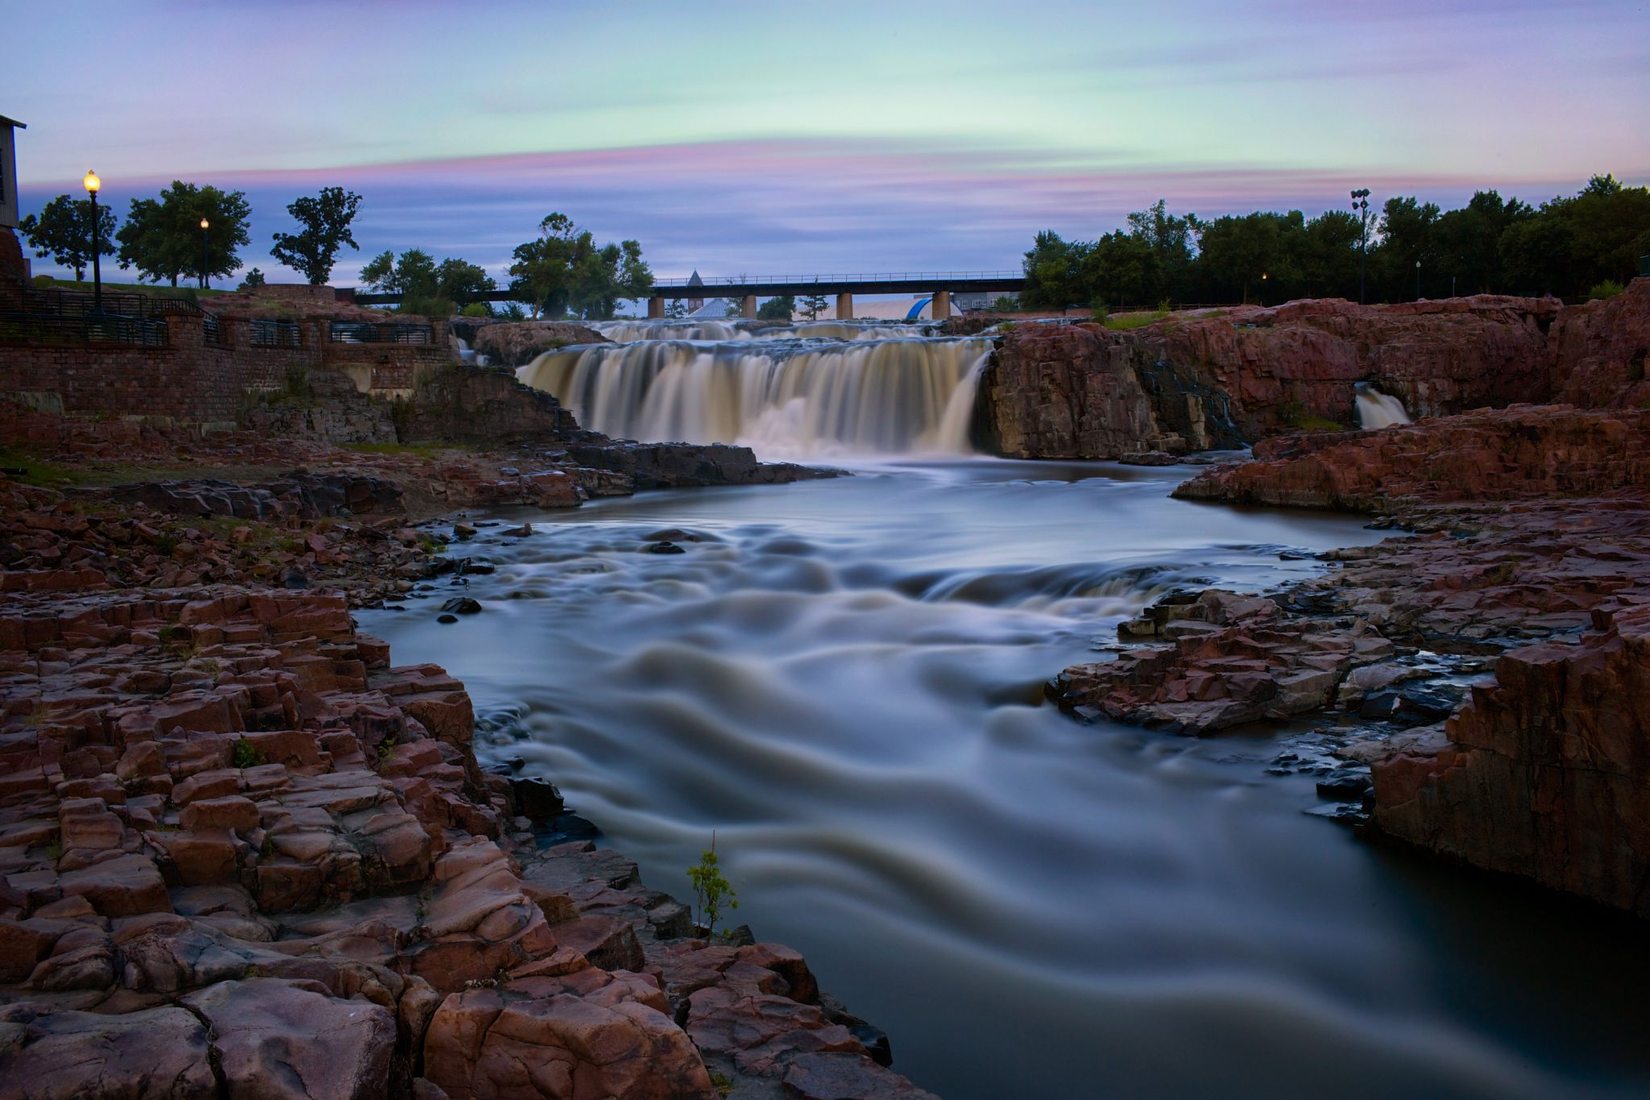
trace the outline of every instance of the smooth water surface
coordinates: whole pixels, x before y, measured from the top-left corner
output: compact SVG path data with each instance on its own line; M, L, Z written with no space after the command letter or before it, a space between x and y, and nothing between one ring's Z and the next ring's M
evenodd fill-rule
M1304 810L1315 802L1311 780L1264 773L1278 746L1263 736L1194 741L1117 725L1080 725L1041 700L1042 681L1115 638L1115 626L1169 586L1218 582L1255 591L1322 567L1277 556L1376 539L1349 518L1239 510L1172 501L1166 493L1188 471L961 460L863 469L850 478L785 486L653 493L528 517L535 535L454 547L500 565L467 587L486 609L451 626L434 622L440 596L361 616L363 628L391 640L398 662L437 661L467 682L485 722L477 747L484 761L523 757L640 865L649 884L686 896L685 872L712 835L756 935L801 947L826 987L891 1034L897 1068L951 1100L1017 1097L1474 1097L1643 1096L1650 1087L1643 934L1596 915L1368 846ZM646 554L644 538L671 527L685 554Z

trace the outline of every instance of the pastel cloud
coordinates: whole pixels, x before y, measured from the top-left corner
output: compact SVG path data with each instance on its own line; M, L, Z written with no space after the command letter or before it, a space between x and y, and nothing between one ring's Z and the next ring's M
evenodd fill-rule
M1481 185L1539 200L1577 187L1595 170L1650 181L1650 18L1643 3L1578 0L1562 11L1528 0L1392 0L1376 3L1038 0L1017 5L968 0L937 7L845 0L827 9L732 3L498 3L458 9L425 0L347 6L307 0L231 5L159 0L138 6L66 0L9 13L24 46L6 57L17 76L0 111L31 123L19 150L26 205L71 188L88 165L104 173L113 196L150 194L174 176L247 190L256 212L251 262L270 270L262 251L292 196L337 183L367 195L358 230L364 253L417 246L499 267L545 212L561 209L604 238L639 237L657 270L1012 266L1037 228L1092 236L1162 195L1176 208L1212 215L1241 209L1338 206L1351 185L1457 202Z

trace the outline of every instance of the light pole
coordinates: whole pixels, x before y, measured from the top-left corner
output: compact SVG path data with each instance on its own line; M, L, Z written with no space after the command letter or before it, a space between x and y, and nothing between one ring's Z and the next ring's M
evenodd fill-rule
M1415 299L1419 302L1421 295L1421 261L1419 258L1415 261L1416 281L1416 292Z
M1367 249L1367 231L1370 189L1364 188L1351 191L1352 209L1359 213L1360 223L1360 304L1365 304L1365 273Z
M209 289L208 264L208 231L210 227L210 221L204 215L200 221L200 227L202 231L202 252L201 289Z
M94 171L88 170L83 180L83 184L90 197L92 230L92 262L94 277L94 313L101 314L101 302L99 212L97 201L97 195L101 186L101 181Z

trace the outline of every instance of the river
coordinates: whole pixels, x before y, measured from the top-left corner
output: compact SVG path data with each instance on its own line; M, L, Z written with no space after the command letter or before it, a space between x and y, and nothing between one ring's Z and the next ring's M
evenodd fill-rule
M1304 812L1317 802L1310 776L1267 774L1284 741L1266 734L1195 740L1113 724L1080 725L1041 700L1042 681L1114 640L1116 625L1169 587L1215 583L1258 591L1323 567L1279 552L1366 543L1380 537L1349 517L1234 509L1170 500L1187 468L1012 462L955 454L859 459L851 477L781 486L646 493L552 513L511 513L534 524L532 537L502 538L494 526L462 550L497 563L497 573L468 579L484 613L441 626L434 613L449 589L360 617L363 628L392 642L398 663L435 661L466 681L483 720L476 747L484 762L522 758L640 865L648 884L686 896L685 872L712 837L741 902L734 919L804 951L824 987L891 1034L896 1068L951 1100L1021 1097L1642 1097L1650 1087L1643 980L1650 958L1640 926L1355 840L1347 830ZM931 443L953 395L929 387L907 439ZM856 428L793 434L791 451L844 455ZM733 363L723 345L680 344L672 356ZM787 423L828 425L842 418L792 405ZM734 423L772 433L773 417L750 407ZM644 552L664 532L684 553ZM772 408L824 392L802 386Z

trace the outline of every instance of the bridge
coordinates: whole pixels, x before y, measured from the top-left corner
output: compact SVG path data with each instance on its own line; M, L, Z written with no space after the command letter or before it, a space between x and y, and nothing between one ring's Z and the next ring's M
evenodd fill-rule
M949 318L952 293L1017 293L1025 287L1024 271L1007 271L967 271L758 276L741 276L655 282L649 304L649 318L664 318L667 299L740 298L742 317L755 318L759 297L836 295L836 317L853 318L853 294L932 294L932 316L936 321Z
M740 298L742 317L755 318L759 297L830 295L836 296L836 317L852 318L854 294L932 294L932 317L938 321L950 317L952 293L1018 293L1024 289L1025 277L1021 270L1004 271L968 271L741 276L655 282L649 302L648 317L663 318L668 300L719 298ZM355 293L352 300L361 305L394 304L401 302L400 293ZM519 293L506 288L478 295L478 300L493 302L519 301Z

